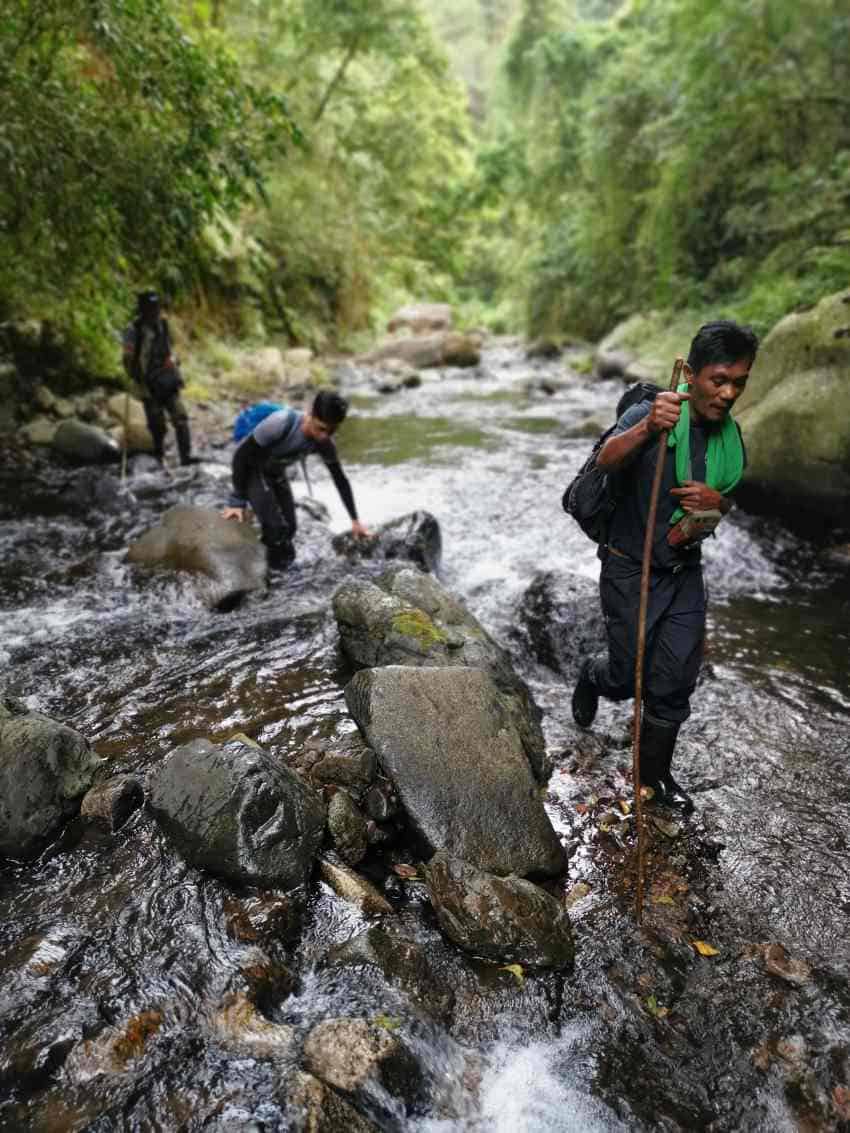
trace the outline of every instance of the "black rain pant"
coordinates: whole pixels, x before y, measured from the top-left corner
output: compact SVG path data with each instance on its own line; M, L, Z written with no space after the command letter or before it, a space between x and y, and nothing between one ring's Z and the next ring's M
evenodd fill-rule
M257 469L250 474L247 493L248 499L261 525L262 540L267 547L269 566L274 569L288 566L295 558L293 539L297 529L296 511L291 486L283 469L273 475Z
M690 714L689 700L696 685L703 654L706 613L706 596L701 567L697 564L677 571L653 570L650 575L643 685L643 701L650 714L662 721L680 725ZM608 656L593 659L590 675L600 695L619 702L634 696L637 625L640 595L641 564L631 559L609 552L603 562L600 579L600 597L607 630Z

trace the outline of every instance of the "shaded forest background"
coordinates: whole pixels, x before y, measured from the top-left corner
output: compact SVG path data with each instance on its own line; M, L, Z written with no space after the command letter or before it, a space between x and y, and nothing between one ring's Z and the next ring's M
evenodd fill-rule
M750 321L763 332L788 311L847 285L850 269L850 8L840 0L481 0L0 0L0 320L49 320L84 372L116 372L116 331L126 320L136 289L155 285L197 335L279 337L320 349L355 347L371 337L393 307L410 298L451 301L465 323L537 336L597 338L634 310L712 310Z

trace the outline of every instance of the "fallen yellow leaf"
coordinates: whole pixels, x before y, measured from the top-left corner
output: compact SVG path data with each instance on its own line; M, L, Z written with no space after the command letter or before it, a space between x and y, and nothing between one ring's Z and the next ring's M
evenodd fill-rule
M660 905L672 905L675 903L673 898L668 894L664 893L653 898L653 903Z
M700 955L708 957L718 955L720 950L703 941L696 940L692 942L693 946Z
M511 973L519 985L524 984L524 972L523 967L519 964L511 964L502 966L501 965L500 969Z

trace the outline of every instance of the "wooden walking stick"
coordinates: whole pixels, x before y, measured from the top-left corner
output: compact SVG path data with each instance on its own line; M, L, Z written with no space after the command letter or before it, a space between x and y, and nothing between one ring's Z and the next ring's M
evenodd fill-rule
M651 490L643 552L637 632L633 729L633 779L638 846L636 900L636 920L638 924L642 923L643 904L645 839L640 780L640 741L642 710L642 695L649 582L658 502L669 430L661 430L659 434L656 464ZM679 356L674 363L671 379L670 390L675 392L679 383L684 360Z
M122 456L120 485L122 490L124 489L126 480L128 447L128 433L129 421L130 399L129 390L125 394L124 413L122 433Z

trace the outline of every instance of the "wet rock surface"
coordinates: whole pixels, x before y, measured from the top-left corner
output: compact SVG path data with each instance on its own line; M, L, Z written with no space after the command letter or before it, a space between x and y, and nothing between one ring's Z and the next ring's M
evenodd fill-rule
M547 817L520 739L492 681L480 670L391 666L361 671L346 687L346 701L389 778L393 781L410 821L430 851L444 850L495 873L558 875L564 866L563 851Z
M265 549L260 543L255 530L248 525L223 519L219 513L205 509L180 505L167 512L161 524L147 532L128 548L128 561L136 565L182 571L204 576L210 581L202 589L203 597L212 608L231 609L244 595L265 587L266 565Z
M396 564L381 575L377 584L367 580L351 579L334 593L334 611L340 631L342 648L355 664L368 667L392 665L437 666L454 665L482 670L492 677L504 705L522 739L523 746L535 776L544 781L550 770L540 724L540 712L525 682L517 674L506 652L500 647L473 616L437 580Z
M372 913L336 894L316 870L293 892L226 880L189 864L144 807L104 838L71 821L35 860L4 862L0 892L0 1127L12 1129L194 1129L274 1133L296 1129L582 1129L582 1133L813 1130L843 1133L848 1120L850 980L846 950L848 832L846 570L769 522L734 512L704 552L712 601L706 666L676 753L675 771L698 803L687 822L657 811L668 832L649 820L643 924L635 921L635 832L631 801L628 706L602 705L593 730L578 735L569 716L569 684L512 625L523 594L537 575L570 571L596 583L594 549L558 510L563 483L587 454L586 430L609 420L622 386L578 374L563 360L525 359L522 343L492 342L476 370L422 372L422 386L376 398L372 371L356 376L359 424L380 450L404 421L451 411L455 439L432 443L430 430L398 464L373 463L366 443L345 464L368 525L427 506L443 533L440 585L503 645L542 711L547 755L556 763L544 803L569 857L569 873L540 887L569 909L575 948L574 965L557 971L480 958L452 943L438 925L417 857L394 818L368 821L395 841L372 841L356 874L340 860L352 892L367 883L386 908ZM353 663L341 652L330 600L347 575L374 581L383 560L333 554L329 526L299 507L298 559L294 570L226 615L211 613L179 572L130 572L123 551L177 501L216 510L227 487L229 451L223 431L193 474L152 468L146 456L129 459L125 508L73 510L58 497L59 481L79 473L9 438L0 443L0 668L20 707L66 722L88 738L110 769L146 779L173 749L204 735L222 746L238 731L258 742L275 763L306 775L329 759L315 790L343 787L365 813L373 786L385 791L386 776L372 774L342 697ZM416 1059L426 1087L413 1106L376 1088L346 1095L299 1068L306 1036L330 1019L361 1019L397 1038ZM238 1042L239 1020L294 1030L295 1045L279 1057ZM347 524L320 469L313 485L339 531ZM216 419L225 431L228 412L192 406L193 433ZM364 963L331 962L348 944ZM391 943L361 942L373 930L385 932ZM93 1043L95 1063L72 1052ZM117 479L115 467L80 469ZM438 1003L447 990L455 1000L449 1014Z
M565 906L540 887L522 878L492 876L464 861L439 853L423 869L431 901L441 928L455 944L474 955L493 960L535 968L565 968L573 962L574 947L569 916Z
M218 747L201 739L174 749L150 779L148 807L183 855L193 864L238 882L290 889L304 884L322 839L325 815L321 801L299 777L274 762L262 750L239 743Z
M81 798L91 784L101 761L92 752L89 742L76 730L40 714L20 711L20 707L4 699L0 703L0 857L32 858L42 850L46 842L79 808Z

